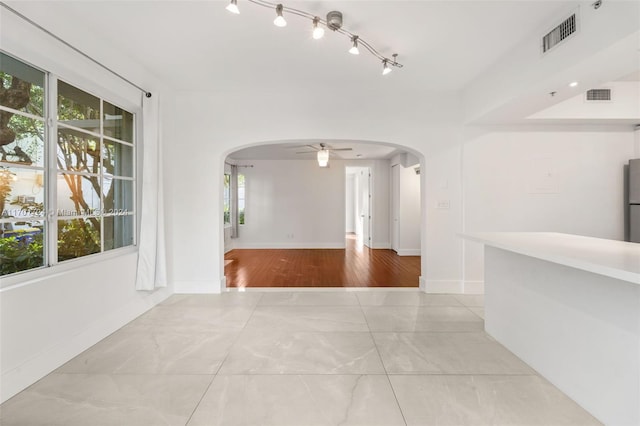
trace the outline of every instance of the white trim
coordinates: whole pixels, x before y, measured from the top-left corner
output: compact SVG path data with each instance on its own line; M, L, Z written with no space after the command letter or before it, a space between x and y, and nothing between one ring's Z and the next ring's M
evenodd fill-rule
M482 280L466 280L464 281L463 282L463 290L464 294L484 294L484 281Z
M216 285L213 281L175 281L173 284L174 294L221 294L223 287L221 282Z
M101 253L96 253L80 257L74 259L70 259L48 266L43 266L38 268L18 272L2 276L2 283L0 286L0 293L9 290L15 286L21 286L33 284L46 280L63 273L89 265L106 261L121 256L126 256L132 253L137 253L138 250L137 246L127 246L119 248L105 251Z
M419 249L400 249L396 252L398 256L420 256L421 254L421 250Z
M79 354L86 350L126 324L168 298L171 294L169 290L163 289L148 295L148 297L136 299L118 310L89 324L80 334L74 336L70 339L65 339L26 360L20 365L3 372L1 377L2 385L0 389L0 404L26 388Z
M420 285L424 292L429 293L436 293L459 294L463 294L463 283L459 280L425 280L421 276L420 281L421 285Z
M235 245L234 249L346 249L345 241L330 243L275 243L246 243L235 241L234 244Z

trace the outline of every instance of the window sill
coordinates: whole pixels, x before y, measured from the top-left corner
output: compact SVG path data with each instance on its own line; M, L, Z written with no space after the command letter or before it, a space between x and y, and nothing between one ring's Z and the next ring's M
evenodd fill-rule
M19 272L13 274L0 277L2 284L0 284L0 292L5 291L17 286L23 286L42 281L56 275L65 273L75 269L85 267L108 260L138 252L138 246L129 246L104 252L65 261L56 265Z

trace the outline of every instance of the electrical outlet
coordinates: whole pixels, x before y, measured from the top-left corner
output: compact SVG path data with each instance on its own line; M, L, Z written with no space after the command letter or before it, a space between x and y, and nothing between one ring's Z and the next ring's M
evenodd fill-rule
M437 203L436 208L439 209L448 210L450 207L450 201L448 200L438 200Z

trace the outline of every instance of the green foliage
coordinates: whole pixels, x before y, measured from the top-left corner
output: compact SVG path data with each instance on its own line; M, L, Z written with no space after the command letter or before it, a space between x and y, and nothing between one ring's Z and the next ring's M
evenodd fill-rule
M26 242L15 237L4 238L0 238L0 275L4 275L39 267L43 265L43 239L42 234L34 235L30 242Z
M58 260L62 261L76 258L90 254L101 252L99 228L97 230L91 222L80 219L73 219L68 221L59 223L58 236L59 236L58 245Z

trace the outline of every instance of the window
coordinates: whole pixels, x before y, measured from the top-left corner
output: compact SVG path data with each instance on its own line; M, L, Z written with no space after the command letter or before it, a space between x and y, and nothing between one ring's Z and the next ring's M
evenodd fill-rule
M245 176L242 174L238 174L238 223L244 225L245 223Z
M0 52L0 190L0 275L10 274L135 244L135 166L134 115L107 101ZM45 105L56 104L57 119L47 126L48 116Z
M231 175L229 174L224 174L224 193L223 198L224 196L223 203L224 209L223 222L226 226L231 224Z

